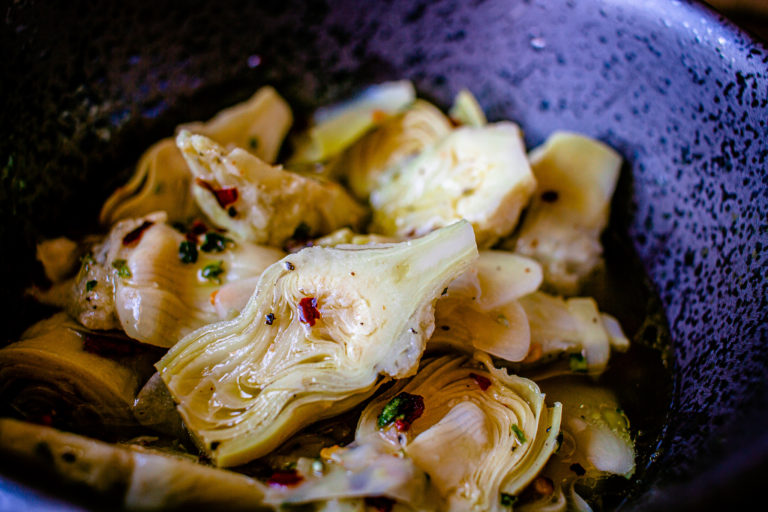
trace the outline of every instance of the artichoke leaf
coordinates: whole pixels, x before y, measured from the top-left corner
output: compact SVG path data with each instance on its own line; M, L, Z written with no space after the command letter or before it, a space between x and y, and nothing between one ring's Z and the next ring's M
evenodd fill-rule
M563 403L562 431L564 436L561 448L551 459L541 476L552 483L553 491L550 495L540 496L533 495L532 500L521 505L520 510L528 512L540 512L556 510L574 510L591 511L589 504L577 493L575 485L578 481L584 486L594 488L599 485L600 481L610 475L619 475L629 479L635 472L635 448L629 432L629 422L612 391L579 378L569 376L543 380L541 386L549 398Z
M360 227L366 216L366 209L359 204L339 184L297 174L274 167L238 147L228 153L211 139L182 130L177 138L177 143L196 179L193 188L193 194L200 208L214 224L227 230L239 240L281 247L302 227L315 236L328 233L345 226Z
M171 456L131 446L110 444L74 434L10 419L0 419L0 452L14 460L20 460L46 474L52 473L62 481L80 487L85 486L108 502L111 508L124 508L130 510L161 510L210 507L231 510L268 511L273 509L263 503L265 486L258 481L241 474L205 466L180 457Z
M151 373L152 365L157 355L130 340L114 338L103 340L89 332L63 312L35 324L24 333L21 340L0 349L0 395L4 406L33 420L60 425L69 425L99 433L106 429L135 425L131 410L134 398L141 384Z
M387 235L406 236L419 236L463 218L473 224L479 248L488 248L514 229L521 211L527 203L537 184L526 158L519 128L511 123L504 122L480 127L460 127L401 167L392 169L383 176L378 187L371 194L370 199L374 214L371 231Z
M353 193L359 200L367 200L370 193L380 185L380 181L388 169L401 166L408 160L449 134L452 129L450 122L440 110L429 102L418 99L404 112L385 121L362 137L329 163L329 174L346 182Z
M168 387L188 428L220 467L243 463L268 453L288 437L311 422L343 412L374 393L381 376L401 378L414 372L434 325L434 302L446 284L467 268L478 254L470 224L463 221L417 240L379 246L309 247L265 269L249 302L237 318L202 328L183 339L156 365Z
M143 216L156 211L165 211L173 222L185 222L190 218L199 215L199 211L190 192L191 176L183 157L176 146L173 138L166 138L152 145L141 157L130 180L124 185L118 187L104 203L99 216L99 221L102 226L109 226L123 219Z
M489 357L480 355L481 365L465 357L445 356L424 362L416 376L394 387L370 403L361 415L356 435L356 443L374 445L395 454L401 452L430 476L446 505L444 510L503 510L500 499L501 493L516 495L538 474L554 450L560 424L560 404L547 408L543 396L534 382L494 368ZM380 428L378 419L389 402L401 393L423 398L423 412L404 429L395 423Z
M483 111L474 95L468 89L462 89L456 96L453 104L449 112L449 116L451 120L458 124L479 127L483 126L487 124L487 120Z
M313 125L304 133L300 134L294 142L294 152L289 161L288 165L299 165L325 161L341 152L377 124L408 107L415 99L415 90L411 82L404 81L387 82L368 87L356 97L338 104L318 109L313 116Z
M554 132L543 145L531 151L529 158L538 186L524 220L516 236L504 243L505 247L538 260L543 264L545 284L552 290L565 295L577 295L583 281L601 261L602 247L599 238L608 221L610 202L616 186L622 161L621 156L605 144L581 135L565 132Z
M600 312L594 299L587 297L562 298L538 291L520 298L520 302L529 320L531 331L531 352L523 364L530 365L551 361L564 354L570 357L569 362L571 371L598 374L604 370L610 357L611 347L625 351L629 342L616 319L609 315Z
M293 119L290 107L274 88L264 85L248 100L220 111L210 121L181 124L177 129L177 133L183 130L206 136L229 149L236 147L246 150L267 163L275 163L284 138L291 126Z

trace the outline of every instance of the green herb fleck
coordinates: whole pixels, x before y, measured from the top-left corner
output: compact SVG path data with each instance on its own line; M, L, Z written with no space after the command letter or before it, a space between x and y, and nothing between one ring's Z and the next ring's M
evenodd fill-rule
M198 257L198 253L195 243L188 240L180 242L179 251L179 257L182 262L186 264L193 263L197 261Z
M571 354L569 358L569 364L571 372L584 373L588 371L588 364L586 358L581 354Z
M112 267L116 269L119 276L124 278L128 278L132 276L131 272L127 265L126 259L117 259L112 262Z
M255 136L249 138L248 142L251 149L255 149L257 148L259 144L259 140Z
M419 395L414 395L406 392L402 392L390 400L384 407L377 420L378 427L382 428L394 422L400 421L405 429L423 413L424 407L424 399Z
M228 244L232 244L235 242L231 239L216 233L206 233L205 236L204 241L200 248L205 252L221 252L226 249Z
M504 326L505 327L510 327L510 323L506 316L502 314L499 314L496 319L497 323Z
M158 195L164 192L165 185L163 182L159 182L155 185L154 190L154 194L157 195Z
M501 493L500 500L501 505L505 507L512 507L517 500L517 497L513 495L506 493Z
M515 435L521 444L526 442L526 437L524 433L518 426L519 425L511 425L511 430Z
M90 280L86 282L86 291L90 292L91 291L96 287L97 283L97 281L95 280Z
M220 283L221 282L220 275L224 273L223 262L222 260L209 264L202 268L201 275L205 278L211 280L215 280Z

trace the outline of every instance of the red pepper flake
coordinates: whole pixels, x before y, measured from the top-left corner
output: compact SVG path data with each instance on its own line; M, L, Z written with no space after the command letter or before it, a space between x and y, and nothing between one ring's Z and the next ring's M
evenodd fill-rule
M317 319L321 317L320 313L317 309L317 300L313 297L303 297L299 303L300 309L299 311L300 315L300 322L306 323L310 326L314 326Z
M110 358L136 355L140 350L138 344L132 340L120 337L107 335L97 335L89 333L81 333L83 341L83 350L86 352Z
M378 496L374 497L365 497L365 504L370 507L374 508L378 512L391 512L392 509L395 502L390 498L383 496Z
M303 481L303 477L295 470L291 470L275 471L267 481L267 485L274 487L290 487L298 485Z
M425 408L423 396L415 395L406 392L402 392L390 400L384 407L377 420L377 427L383 428L390 424L394 423L395 428L401 432L406 432L414 421L422 416Z
M482 391L486 391L490 387L491 383L490 379L484 376L473 373L470 373L470 377L474 379Z
M238 197L238 190L236 187L232 187L217 189L206 181L200 178L196 178L194 183L209 191L215 196L219 205L225 209L230 205L237 201Z
M131 231L123 237L122 242L123 246L127 246L139 241L145 231L155 223L151 221L144 221L140 226Z

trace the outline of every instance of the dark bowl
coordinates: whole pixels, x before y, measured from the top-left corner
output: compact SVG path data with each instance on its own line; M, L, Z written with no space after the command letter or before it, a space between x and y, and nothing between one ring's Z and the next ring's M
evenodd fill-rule
M158 0L151 2L107 2L97 7L89 2L14 2L3 9L0 144L0 220L2 299L6 306L2 337L11 340L42 311L17 297L34 276L33 243L41 237L92 232L99 206L110 190L125 180L141 151L183 121L210 117L218 109L248 97L260 84L274 84L300 112L347 95L363 84L398 78L412 79L420 93L446 108L460 87L475 91L490 120L515 119L525 130L528 146L538 144L554 129L581 131L606 142L622 153L628 162L619 186L607 239L609 256L636 260L622 267L657 295L616 299L645 309L629 326L634 340L660 362L666 322L671 333L670 380L662 374L635 375L638 394L658 393L636 421L652 430L633 432L645 446L632 490L612 505L627 510L739 509L761 493L760 484L768 474L768 337L766 297L768 290L768 50L761 44L706 7L686 1L644 0L438 1L314 1L177 3ZM58 494L21 481L12 461L4 461L0 485L0 509L60 508ZM653 321L655 311L664 311L666 321Z

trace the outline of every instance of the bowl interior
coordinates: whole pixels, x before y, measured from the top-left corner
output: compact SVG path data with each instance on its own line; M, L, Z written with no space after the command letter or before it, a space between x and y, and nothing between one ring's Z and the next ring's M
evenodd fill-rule
M414 2L399 0L361 5L351 0L334 2L285 0L281 2L182 5L169 2L115 3L97 11L86 5L46 6L32 2L9 6L2 37L9 54L4 60L2 91L0 235L18 251L2 251L3 303L14 304L15 313L3 330L10 341L41 310L16 299L33 274L33 243L41 237L92 232L101 201L126 178L141 151L181 122L209 117L220 108L246 98L261 84L272 84L301 112L347 95L364 84L399 78L412 79L420 93L444 108L462 86L472 89L491 120L511 119L522 125L529 148L557 129L579 131L604 141L622 153L627 162L614 205L606 249L646 292L641 297L612 296L613 308L645 308L643 319L628 329L642 347L663 344L667 322L674 345L667 363L676 376L675 401L668 381L651 387L666 419L664 429L646 433L648 446L662 443L659 450L647 450L642 488L623 507L664 507L728 490L750 468L765 468L768 460L768 426L766 286L768 114L768 54L764 47L706 8L685 2L551 1Z

